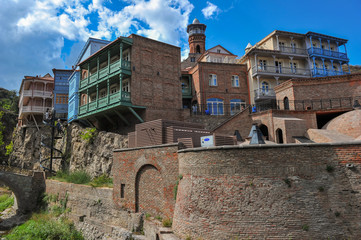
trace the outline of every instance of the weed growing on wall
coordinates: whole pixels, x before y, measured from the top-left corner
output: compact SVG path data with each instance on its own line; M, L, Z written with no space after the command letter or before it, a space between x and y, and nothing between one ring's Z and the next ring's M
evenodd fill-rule
M13 141L11 141L10 144L9 143L6 147L6 151L5 155L8 156L13 152Z
M172 220L168 218L164 218L162 221L163 228L164 227L171 227L172 225Z
M178 189L179 181L182 180L183 176L181 175L179 175L178 178L178 180L177 180L173 190L174 194L174 199L175 201L177 197L177 193Z
M93 187L113 187L113 179L109 177L105 174L102 174L101 176L93 178L89 185Z
M334 167L330 165L327 165L326 167L326 171L331 173L332 172L334 171Z
M64 171L58 171L55 176L51 177L51 179L55 179L55 180L73 183L80 184L88 184L91 180L91 176L87 173L85 171L79 170L81 171L76 171L71 173Z
M87 128L81 132L80 136L82 140L86 141L86 142L91 144L93 143L95 138L97 134L96 128Z

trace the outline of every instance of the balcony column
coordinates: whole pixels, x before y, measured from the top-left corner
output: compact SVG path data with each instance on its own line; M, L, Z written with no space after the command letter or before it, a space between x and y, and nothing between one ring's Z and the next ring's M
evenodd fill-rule
M313 59L313 74L316 74L317 69L316 68L315 57L311 58Z
M340 67L341 75L343 75L342 62L343 61L339 61Z
M121 101L122 99L122 82L123 78L122 74L119 74L119 82L120 80L119 88L119 92L120 96L119 97Z
M348 72L350 75L351 71L350 73L350 67L348 62L347 64L348 68Z
M89 89L87 89L87 103L86 101L87 107L86 108L88 113L89 109Z
M276 46L277 44L276 48L277 50L281 50L279 48L279 39L277 34L276 37Z
M323 63L323 73L325 76L326 71L324 62L324 58L321 58L321 59Z
M107 80L107 106L109 104L110 96L109 95L110 91L110 87L109 78Z
M279 85L279 77L274 77L276 80L276 85Z
M90 78L90 61L88 64L87 80L87 84L89 84Z
M328 42L328 47L330 52L330 56L331 54L330 41L331 40L327 40Z
M333 60L330 60L331 64L331 70L333 74L333 75L337 75L334 70Z
M97 81L99 78L99 67L100 65L99 60L100 62L99 55L97 58Z
M96 108L98 108L99 96L99 86L97 83L96 88Z
M312 36L310 36L310 41L312 52L313 54L313 49Z
M339 42L337 41L336 40L337 52L339 52Z
M321 38L319 38L320 47L321 53L322 55L323 53L323 51Z
M347 53L346 44L344 44L345 52L347 56Z
M122 67L122 62L123 58L122 60L123 50L123 43L121 43L119 44L119 48L120 60L119 58L120 70Z
M274 62L274 72L277 72L276 65L276 59L275 61L276 56L274 55L272 55ZM271 71L272 71L272 70L271 69Z
M258 74L257 76L257 93L259 97L260 95L260 82Z
M295 73L294 69L295 70L294 68L293 61L293 56L289 56L290 60L290 64L291 72L294 73Z
M110 72L110 61L111 63L110 58L110 54L111 54L109 49L107 53L108 55L108 75Z

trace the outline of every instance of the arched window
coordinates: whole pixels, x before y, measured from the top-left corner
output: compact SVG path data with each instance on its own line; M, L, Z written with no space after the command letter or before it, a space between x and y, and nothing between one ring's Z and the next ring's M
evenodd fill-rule
M209 86L217 86L217 75L215 74L210 74L209 77Z
M277 129L276 132L277 143L278 143L282 144L283 142L283 133L281 129Z
M259 126L259 128L260 130L265 139L265 140L269 140L268 131L268 127L266 125L262 124Z
M284 108L285 110L289 110L289 101L288 97L285 97L283 101L284 105Z
M199 45L197 45L196 48L196 53L201 53L201 50Z
M261 88L263 94L267 94L269 90L269 86L268 82L263 81L261 85L262 90Z
M210 115L222 115L224 114L223 107L223 100L218 98L211 98L207 100L207 108L209 112Z
M231 99L230 102L230 111L231 115L233 115L241 111L245 108L245 101L244 101L240 99Z

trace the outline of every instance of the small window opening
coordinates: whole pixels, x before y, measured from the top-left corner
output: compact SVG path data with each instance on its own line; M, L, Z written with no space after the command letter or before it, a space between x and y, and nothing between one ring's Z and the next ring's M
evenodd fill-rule
M121 198L124 198L124 196L125 184L121 184Z

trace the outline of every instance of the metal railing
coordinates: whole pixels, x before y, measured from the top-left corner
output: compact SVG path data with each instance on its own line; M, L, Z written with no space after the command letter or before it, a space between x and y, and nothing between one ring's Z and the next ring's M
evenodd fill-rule
M296 54L301 55L307 55L307 50L304 48L298 48L288 47L280 46L279 49L279 51L286 53Z
M330 57L338 58L343 59L348 59L347 55L346 53L334 51L320 48L312 47L308 49L309 56L310 55L315 54L322 55Z
M240 103L234 104L226 104L218 103L217 105L215 104L210 105L208 104L198 104L196 108L190 107L192 108L186 107L183 108L188 109L189 109L191 115L194 116L209 116L218 117L231 116L236 114L246 109L249 105L245 103L239 104Z
M285 110L301 111L310 110L327 110L336 109L353 108L356 102L361 103L361 96L357 96L353 97L349 97L335 98L324 99L290 100L286 101L282 100L275 100L271 103L265 104L256 104L256 112L272 109Z
M333 76L340 75L351 74L348 72L339 71L333 70L329 70L321 68L313 68L312 71L313 76Z
M284 75L300 75L307 76L311 74L311 73L310 69L298 68L294 68L279 66L257 65L252 67L253 73L253 74L264 73L268 73Z

